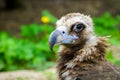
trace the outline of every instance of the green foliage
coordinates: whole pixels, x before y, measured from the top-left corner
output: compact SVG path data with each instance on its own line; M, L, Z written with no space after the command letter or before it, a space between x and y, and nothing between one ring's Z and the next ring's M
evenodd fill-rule
M115 17L115 18L110 15L109 13L106 13L100 17L96 17L93 19L95 24L95 31L98 35L105 36L111 36L110 41L112 44L120 44L120 35L119 37L120 31L120 26L119 28L120 24L120 16Z
M111 62L118 66L120 66L120 60L119 60L114 56L112 51L109 51L106 56L107 59ZM120 58L120 55L119 56Z
M43 11L42 14L45 16L49 17L51 23L49 24L43 24L39 25L35 23L27 25L21 25L21 30L19 39L12 36L5 32L0 32L0 71L12 70L21 69L32 69L41 70L45 69L54 65L54 59L56 58L54 54L50 53L48 42L48 38L50 33L54 30L54 26L51 24L55 24L56 18L51 14L47 11Z
M31 25L22 25L21 30L21 37L17 39L11 36L4 32L1 32L0 35L0 65L1 63L0 68L0 70L10 70L23 69L27 68L28 69L37 69L41 70L49 67L53 65L55 63L51 62L56 58L53 57L55 57L51 52L50 54L49 46L47 42L50 32L53 31L54 27L50 25L45 24L41 25L33 24L29 24ZM45 62L48 61L47 63Z

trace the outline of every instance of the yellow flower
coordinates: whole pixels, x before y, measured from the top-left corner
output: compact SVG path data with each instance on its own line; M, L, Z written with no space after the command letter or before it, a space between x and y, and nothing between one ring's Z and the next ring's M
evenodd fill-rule
M50 19L46 16L42 16L41 19L42 22L45 23L49 23L50 21Z

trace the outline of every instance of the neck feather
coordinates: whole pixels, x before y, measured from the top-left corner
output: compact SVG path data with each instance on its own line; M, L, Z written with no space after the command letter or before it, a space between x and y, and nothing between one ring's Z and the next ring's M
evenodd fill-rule
M60 71L67 67L73 67L77 61L78 62L82 63L84 62L97 63L106 59L105 58L106 49L108 46L107 42L107 38L105 37L94 37L96 38L92 38L91 40L88 40L88 42L84 43L84 45L75 46L71 48L69 48L65 46L60 46L60 48L58 52L59 54L58 67L57 65L58 71ZM71 64L73 65L68 65ZM71 62L73 63L70 63Z

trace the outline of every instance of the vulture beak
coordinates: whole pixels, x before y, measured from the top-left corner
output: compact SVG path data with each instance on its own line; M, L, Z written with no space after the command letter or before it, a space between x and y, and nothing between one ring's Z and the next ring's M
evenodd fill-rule
M79 38L74 35L68 35L65 31L61 30L56 30L58 29L55 30L50 34L49 41L50 50L53 51L54 44L55 45L59 44L57 45L64 44L62 45L67 44L71 44L77 39Z

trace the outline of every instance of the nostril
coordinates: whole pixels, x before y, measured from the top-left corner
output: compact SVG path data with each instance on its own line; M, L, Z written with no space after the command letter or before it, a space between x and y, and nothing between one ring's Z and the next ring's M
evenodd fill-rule
M62 31L63 35L65 32L66 31Z

